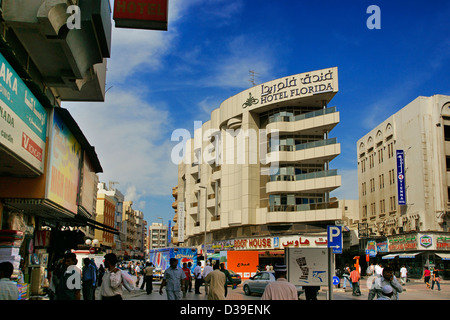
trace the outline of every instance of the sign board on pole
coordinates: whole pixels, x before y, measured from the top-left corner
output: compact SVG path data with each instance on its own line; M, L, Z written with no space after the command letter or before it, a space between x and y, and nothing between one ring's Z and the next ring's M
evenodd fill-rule
M328 248L332 248L334 254L342 254L342 248L343 244L342 237L342 226L334 226L331 225L327 226L327 238Z
M295 285L310 286L328 286L328 255L327 253L328 249L324 248L286 248L285 253L287 269L287 280ZM334 265L332 271L334 275Z

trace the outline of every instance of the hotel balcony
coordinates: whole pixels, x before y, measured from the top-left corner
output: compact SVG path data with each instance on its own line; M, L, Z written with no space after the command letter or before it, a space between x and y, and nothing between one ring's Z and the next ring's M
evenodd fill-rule
M293 192L329 192L337 188L341 185L341 176L337 174L337 169L332 170L293 175L275 175L270 177L271 181L266 184L266 193L271 194Z
M77 15L68 14L67 9L72 2L65 0L2 0L3 17L8 27L13 30L15 36L28 53L28 61L45 77L41 80L47 87L51 87L62 101L104 101L105 95L106 67L106 58L110 58L111 44L111 8L108 0L78 0L80 27L69 28L67 22ZM15 40L12 35L8 35L6 41L11 43Z
M322 133L325 131L331 131L339 122L339 112L337 112L335 107L328 108L295 116L273 116L269 118L269 123L266 128L268 135L271 130L279 130L279 134L286 133L291 133L300 132L305 135Z
M274 159L281 163L288 162L295 162L313 160L318 162L331 161L340 154L340 143L338 143L336 138L335 138L295 145L280 145L274 146L268 154L267 158L269 162Z

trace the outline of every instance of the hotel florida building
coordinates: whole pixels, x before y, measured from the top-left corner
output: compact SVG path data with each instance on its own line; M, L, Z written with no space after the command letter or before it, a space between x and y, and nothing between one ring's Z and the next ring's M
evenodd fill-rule
M341 185L341 179L336 170L331 168L330 161L340 154L340 144L329 133L339 122L339 111L328 104L338 91L338 68L334 67L320 70L288 76L258 85L234 95L221 103L219 108L212 111L211 118L196 129L193 137L183 143L185 156L178 166L177 219L178 242L186 246L203 248L205 242L209 254L215 250L262 250L283 249L283 244L310 246L326 246L326 226L342 219L342 212L336 199L330 199L329 193Z
M405 264L408 268L408 276L421 277L424 266L432 267L437 265L446 279L450 278L450 234L448 229L450 220L450 96L435 95L430 97L420 96L381 123L357 141L358 173L360 212L359 234L374 259L391 264L398 269Z

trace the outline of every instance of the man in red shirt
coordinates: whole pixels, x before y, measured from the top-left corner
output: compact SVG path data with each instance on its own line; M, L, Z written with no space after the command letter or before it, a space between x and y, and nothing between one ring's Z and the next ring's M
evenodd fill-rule
M360 288L359 284L360 276L359 272L354 268L356 267L352 267L352 270L350 274L350 279L352 283L353 292L352 295L355 296L359 296L361 295Z
M185 283L184 281L183 295L184 299L186 297L186 293L188 289L190 283L192 279L191 276L191 272L190 268L187 267L187 263L183 263L183 267L182 269L184 272L186 276Z

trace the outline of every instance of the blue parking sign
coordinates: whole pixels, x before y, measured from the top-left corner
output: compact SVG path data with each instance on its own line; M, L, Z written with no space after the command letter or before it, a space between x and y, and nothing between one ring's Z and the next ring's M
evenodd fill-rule
M342 226L333 225L329 225L328 227L327 225L327 238L328 248L332 248L334 254L341 254L342 252Z

